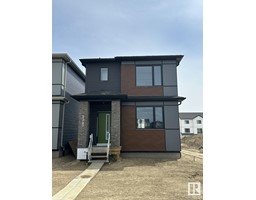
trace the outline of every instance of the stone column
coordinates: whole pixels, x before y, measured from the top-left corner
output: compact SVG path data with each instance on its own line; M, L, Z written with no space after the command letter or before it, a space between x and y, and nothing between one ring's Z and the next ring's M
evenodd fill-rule
M89 108L90 110L89 105L90 105L88 101L80 101L79 121L78 134L78 148L86 148L88 146L89 134L89 112L90 114Z
M116 101L112 101L112 105L111 120L111 147L120 147L120 100L114 100Z

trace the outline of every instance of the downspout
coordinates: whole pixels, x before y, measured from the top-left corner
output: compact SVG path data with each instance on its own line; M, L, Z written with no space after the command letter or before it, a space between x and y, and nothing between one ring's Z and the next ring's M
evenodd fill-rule
M63 145L63 137L64 131L63 133L64 129L64 121L65 117L64 119L65 109L65 105L69 103L69 101L64 101L63 107L62 122L62 129L61 140L61 144L62 156L65 156L65 147ZM71 64L71 59L69 62L65 62L64 65L65 65L64 68L64 100L65 98L66 88L67 72L67 67L70 62Z

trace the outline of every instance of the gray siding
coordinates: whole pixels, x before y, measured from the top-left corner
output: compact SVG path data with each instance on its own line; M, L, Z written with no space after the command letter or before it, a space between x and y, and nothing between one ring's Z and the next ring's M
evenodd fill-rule
M180 133L179 124L179 114L177 102L174 106L174 102L166 102L164 107L165 125L165 129L166 147L166 151L180 151L181 149Z
M164 96L177 96L178 95L177 86L171 86L167 87L164 87L163 93L164 91Z
M86 93L101 93L105 92L116 93L120 93L121 91L121 71L120 64L118 63L99 63L97 64L87 64L86 69L86 78L87 76L86 85ZM108 68L108 81L101 81L100 78L100 69L102 68Z
M178 106L164 106L165 125L165 128L168 129L179 129L179 117Z
M163 71L162 69L163 77L163 90L164 96L176 96L178 95L177 84L177 74L176 63L172 63L174 64L163 64Z
M63 114L63 104L59 101L56 101L52 102L52 149L56 150L59 149L61 141L62 124Z
M77 140L78 127L79 113L79 102L72 98L69 93L66 92L65 97L68 99L69 103L65 104L64 115L64 119L63 138L63 147L64 145L66 149L68 145L67 142L75 140L76 142Z
M180 131L178 130L165 130L166 146L166 151L180 151L181 149L180 135Z
M64 94L65 75L65 73L64 64L62 60L54 60L52 64L52 95L57 96L63 96Z
M66 92L67 92L72 95L83 93L85 92L85 81L72 70L72 68L68 67L67 69L66 86Z

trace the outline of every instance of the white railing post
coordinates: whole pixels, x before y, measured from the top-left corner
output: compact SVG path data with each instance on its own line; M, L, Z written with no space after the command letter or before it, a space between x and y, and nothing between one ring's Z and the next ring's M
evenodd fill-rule
M109 162L109 156L110 142L110 134L109 131L107 135L108 137L107 150L107 162Z
M93 134L90 134L90 135L89 139L90 137L88 148L88 159L90 163L91 160L92 148L93 138Z

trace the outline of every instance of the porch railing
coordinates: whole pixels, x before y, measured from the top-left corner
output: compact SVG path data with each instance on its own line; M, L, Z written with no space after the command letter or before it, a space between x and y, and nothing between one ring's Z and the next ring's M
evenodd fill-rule
M92 148L93 144L93 134L90 134L89 138L90 140L89 139L88 152L88 160L91 161Z
M110 146L110 134L108 131L107 136L108 141L107 144L107 153L106 158L107 156L107 162L109 162L109 158Z

